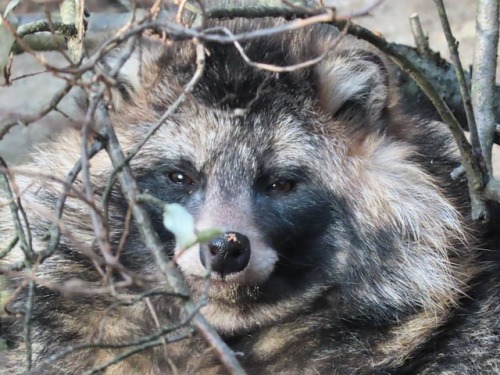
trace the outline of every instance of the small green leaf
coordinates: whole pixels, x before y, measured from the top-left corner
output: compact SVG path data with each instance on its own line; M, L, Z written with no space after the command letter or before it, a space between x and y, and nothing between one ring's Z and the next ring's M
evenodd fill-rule
M173 233L176 239L176 248L187 248L197 242L197 238L195 231L194 220L192 216L184 207L179 204L174 203L172 204L166 204L164 208L163 219L163 223L166 229Z

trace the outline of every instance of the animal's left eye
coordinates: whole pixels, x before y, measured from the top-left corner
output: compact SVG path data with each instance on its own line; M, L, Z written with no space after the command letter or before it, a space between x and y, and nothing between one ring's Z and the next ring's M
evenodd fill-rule
M291 191L295 186L295 181L291 180L278 180L268 186L268 191L272 192L281 193L287 193Z
M193 185L194 183L193 179L192 179L186 174L182 172L176 171L175 172L171 172L168 176L171 181L175 184L180 185Z

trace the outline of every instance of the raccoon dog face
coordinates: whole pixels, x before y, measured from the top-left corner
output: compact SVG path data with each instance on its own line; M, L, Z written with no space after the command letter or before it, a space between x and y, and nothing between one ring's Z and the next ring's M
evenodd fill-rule
M203 276L209 263L212 273L212 283L209 294L209 303L204 312L210 316L213 322L222 327L228 322L234 327L251 325L253 317L282 303L285 309L296 298L302 300L308 294L315 295L329 285L329 265L332 255L329 234L334 223L340 223L346 203L330 190L323 179L322 165L326 156L321 150L328 142L321 133L321 123L312 116L312 101L309 110L297 106L297 98L293 96L273 98L271 93L253 104L259 110L242 117L236 117L224 112L201 107L190 113L182 113L162 128L154 141L146 147L141 157L155 151L155 164L138 178L140 185L151 193L168 201L182 204L194 215L197 229L220 228L223 234L204 245L192 247L178 255L178 264L196 294L204 290Z
M205 245L190 248L178 255L178 264L196 296L204 290L203 276L210 264L212 284L207 305L203 311L213 325L226 332L241 331L291 316L326 297L340 317L371 320L398 319L408 313L447 303L458 288L448 250L462 241L461 218L434 183L434 178L415 161L421 150L412 144L412 130L400 131L410 120L397 116L387 64L377 51L350 37L343 37L317 66L279 73L257 69L245 63L233 45L206 43L206 63L203 77L180 110L166 122L132 162L141 187L165 201L181 203L194 215L198 229L217 227L224 233ZM195 70L194 46L187 42L169 46L148 44L143 48L144 62L130 62L123 72L126 94L117 107L115 121L124 145L133 144L179 95ZM246 54L254 61L283 66L296 64L320 55L332 46L339 33L331 27L317 25L302 30L249 41L242 44ZM236 33L261 25L245 21L233 21L222 24ZM171 243L172 236L158 225L158 230L166 243Z

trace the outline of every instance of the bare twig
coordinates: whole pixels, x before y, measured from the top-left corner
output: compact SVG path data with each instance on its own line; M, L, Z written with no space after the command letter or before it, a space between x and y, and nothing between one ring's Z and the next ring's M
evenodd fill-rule
M52 98L50 102L41 109L38 113L30 115L24 116L14 119L8 119L0 122L0 141L15 125L28 125L34 122L39 120L45 116L53 110L69 92L73 86L71 82L67 82L64 87L55 94Z
M99 104L103 100L107 87L102 83L97 91L91 94L90 104L86 114L84 123L82 127L81 146L81 154L83 183L87 199L91 200L94 196L90 178L90 168L88 158L88 142L94 118L94 114ZM96 236L97 243L107 263L113 263L112 259L113 257L110 244L108 238L108 233L107 226L102 216L95 211L91 210L91 216ZM134 51L137 40L136 36L129 39L126 47L117 61L116 64L109 73L109 77L114 78L118 75L119 71Z
M274 27L264 28L230 36L224 36L219 34L220 28L216 27L212 28L208 28L199 33L192 29L183 30L189 35L190 33L192 36L204 41L216 42L224 44L244 41L266 36L267 37L272 35L295 30L319 23L326 23L336 21L335 13L329 9L326 9L319 14L306 18L300 18L290 22L279 25ZM349 22L346 18L344 22Z
M492 177L492 148L496 125L494 109L495 105L495 78L497 59L497 53L499 37L499 4L498 0L482 0L477 2L477 8L476 33L475 41L472 86L472 102L475 112L475 119L477 123L477 131L482 152L487 169Z
M32 55L37 61L39 63L46 68L49 69L50 67L44 58L34 52L28 43L21 37L20 37L16 31L16 28L12 25L10 23L7 19L3 18L2 14L0 12L0 18L2 21L2 25L7 28L7 29L15 38L15 43L18 43L16 48L20 48L26 52Z
M28 35L33 34L39 32L56 32L68 37L73 36L77 34L77 30L74 24L67 24L60 22L51 22L44 20L39 20L34 22L22 25L17 29L17 35L22 38Z
M10 79L10 81L11 83L16 81L19 80L27 78L34 76L40 75L48 72L45 70L41 70L43 71L39 71L31 73L23 74Z
M19 197L16 199L12 190L9 179L8 170L6 163L0 157L0 167L5 170L0 172L0 186L5 192L7 197L10 201L9 206L16 232L16 236L19 238L21 249L24 253L25 257L27 261L33 260L33 250L30 244L26 231L29 228L24 228L19 215L20 210L21 210Z
M21 241L21 248L25 255L25 263L28 272L31 272L31 265L33 264L34 256L29 225L26 215L21 204L20 198L15 199L8 176L8 171L6 163L0 157L0 164L3 170L0 174L0 185L6 193L7 197L10 201L10 209L16 232L16 237ZM25 360L26 368L29 371L32 365L32 316L34 301L35 289L35 285L32 281L28 281L28 293L25 305L23 329L23 335L25 346L25 352L26 356ZM24 228L19 215L21 211L25 224ZM17 240L13 242L14 246Z
M466 114L468 126L470 132L471 142L475 156L478 158L481 169L483 166L481 147L478 136L478 132L475 121L473 109L468 87L465 79L465 75L459 55L458 48L458 43L454 37L449 22L443 0L434 0L441 22L450 52L450 56L454 67L460 90Z
M9 254L12 250L17 244L19 240L19 238L17 235L8 243L6 248L0 251L0 259L4 258L7 254Z
M419 15L416 13L410 16L410 23L415 42L417 49L422 56L429 58L431 52L429 46L429 41L428 36L424 34L420 20Z
M316 9L289 7L274 7L254 6L250 7L245 7L215 8L206 11L204 15L208 18L231 18L244 17L249 19L253 18L274 17L272 18L282 17L289 20L314 16L319 15L324 13L324 9L320 8Z
M56 218L61 218L63 214L66 198L81 170L81 160L79 160L70 172L63 184L64 188L55 206L55 212ZM48 257L52 255L56 249L59 243L61 232L60 228L57 222L54 222L49 230L50 240L46 248L39 252L35 253L36 261L37 263L41 263ZM96 142L89 148L89 159L91 158L104 148L103 144L100 142ZM10 265L7 269L12 271L17 270L21 270L26 265L23 261Z
M71 60L75 64L79 62L83 55L83 37L85 33L84 20L84 4L83 0L63 0L59 6L62 23L74 28L77 32L69 36L68 44L68 48L70 52Z
M29 372L32 366L32 318L34 306L35 288L35 282L29 280L28 285L28 290L27 299L25 305L24 319L23 328L23 332L26 354L26 367ZM26 271L31 272L29 265Z
M115 356L110 360L85 372L84 375L88 375L99 374L104 370L110 366L119 362L129 357L153 347L164 345L164 342L173 343L182 340L186 338L186 333L182 333L181 335L174 337L166 339L167 338L161 338L154 340L150 340L138 346L123 352Z
M326 46L325 51L316 57L303 62L287 66L281 66L252 61L245 52L243 48L239 42L235 40L234 44L236 48L245 62L249 65L255 68L279 73L284 72L290 72L305 68L317 64L324 59L327 54L334 48L347 33L349 22L339 35L331 42ZM229 36L235 36L226 28L220 28L224 33Z
M61 35L57 35L51 34L52 35L40 34L33 34L31 35L27 35L22 39L25 45L29 46L29 48L32 52L37 51L60 51L66 49L67 45L65 37ZM12 53L15 55L20 54L26 52L21 45L16 41L12 47Z

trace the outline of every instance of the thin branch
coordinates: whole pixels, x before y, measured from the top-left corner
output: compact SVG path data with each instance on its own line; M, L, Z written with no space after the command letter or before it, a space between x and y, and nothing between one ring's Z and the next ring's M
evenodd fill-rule
M67 196L80 172L82 167L81 158L71 170L63 184L64 188L60 195L60 196L55 205L55 213L56 219L60 219L62 217ZM35 253L37 263L42 263L45 259L53 254L59 244L61 232L59 225L54 221L49 230L50 241L44 250ZM104 145L100 142L96 142L89 148L89 159L91 158L104 148ZM9 266L8 270L14 271L24 269L25 263L23 262L18 262Z
M20 37L16 31L17 29L12 25L10 23L7 19L3 18L2 14L0 12L0 18L2 21L2 25L7 28L8 31L14 36L16 45L26 52L32 55L37 61L39 63L43 66L49 70L50 66L43 57L33 51L28 43L21 37Z
M101 102L106 92L107 88L103 83L97 91L91 94L90 104L86 114L84 123L82 127L81 141L82 169L83 186L84 187L87 200L92 200L94 196L93 190L91 185L90 168L88 156L88 142L90 135L91 129L94 119L94 114L98 106ZM98 215L96 211L92 210L91 217L98 246L107 263L112 261L112 253L110 244L108 238L108 231L106 223L103 219L102 215ZM109 73L109 77L115 78L122 67L130 57L134 50L138 38L135 36L128 40L127 45L117 61L116 64Z
M48 72L45 70L41 70L43 71L39 71L31 73L23 74L10 79L10 81L11 83L16 81L34 76L37 76Z
M84 16L84 0L63 0L59 6L62 23L67 25L76 29L76 33L68 37L68 47L70 54L71 60L75 65L80 61L83 55L83 38L85 33Z
M342 31L325 49L325 51L316 57L303 62L287 66L280 66L272 64L269 64L252 61L245 52L242 46L239 42L235 41L234 44L240 55L247 64L258 69L260 69L278 73L285 72L291 72L311 66L317 64L323 60L326 56L340 41L347 33L348 28L349 24L342 30ZM220 29L227 35L234 37L234 34L228 29L224 27Z
M61 35L34 34L32 35L27 35L22 39L24 45L29 46L29 50L33 52L36 51L59 51L63 50L67 48L67 43L65 37ZM12 54L17 55L26 52L20 44L16 41L12 47Z
M38 113L30 115L23 116L19 118L14 119L10 118L0 122L0 141L14 126L21 125L28 125L34 122L39 120L45 116L53 110L69 92L73 86L71 82L67 82L64 87L60 90L52 97L51 101L42 108Z
M431 51L429 45L429 40L428 36L424 34L420 20L419 15L416 13L410 16L410 23L416 46L419 53L424 57L429 58L431 54Z
M478 158L480 166L483 171L483 175L485 179L487 178L484 173L483 166L484 164L482 156L481 147L479 140L478 131L476 125L468 86L467 85L464 72L458 50L458 43L454 37L450 26L443 0L434 0L448 45L452 62L454 67L460 90L466 114L468 126L471 138L471 142L475 156Z
M473 68L472 91L472 101L475 111L475 119L477 123L477 130L482 152L487 169L492 177L492 148L496 125L495 116L495 81L497 58L497 53L499 38L499 0L482 0L477 2L476 36L475 39Z
M23 335L25 347L26 355L26 366L28 373L32 366L32 327L33 329L32 320L34 306L35 288L35 281L28 281L28 291L27 298L25 304L24 320L23 325ZM28 272L32 272L31 271L30 267L27 267Z
M68 37L73 36L77 34L77 30L74 24L67 24L60 22L51 22L44 20L38 20L33 22L19 26L17 30L17 35L22 38L28 35L40 32L56 32Z
M9 206L11 214L14 224L17 238L19 238L21 249L24 253L25 256L28 261L33 259L33 250L30 245L25 229L22 224L20 216L19 217L20 208L18 204L19 200L15 198L13 191L12 191L7 171L8 169L7 165L4 160L0 158L0 166L6 170L0 172L0 186L4 191L6 195L8 200L10 201Z
M206 18L214 18L218 19L225 18L231 19L232 18L244 17L249 19L256 18L270 17L275 18L281 17L290 20L320 15L325 13L324 8L313 9L301 7L300 9L289 7L246 6L245 7L216 8L207 10L205 13Z
M123 352L115 356L110 360L85 372L84 375L101 374L103 370L129 357L146 350L154 347L164 345L165 341L169 343L172 343L180 341L186 338L186 332L178 336L170 338L162 338L150 341L148 341L141 345L131 349Z
M6 193L7 197L10 201L9 205L16 232L16 237L21 241L21 249L25 255L25 262L28 272L31 272L31 265L33 264L34 256L29 225L26 215L22 207L21 202L19 197L15 198L11 186L11 181L9 181L8 170L7 164L0 157L0 165L4 170L0 172L0 185ZM25 305L23 328L23 335L25 346L25 363L27 371L31 370L32 362L32 316L34 304L35 286L34 282L28 281L28 293ZM25 225L24 229L18 213L21 212ZM15 245L15 241L11 244Z
M17 235L8 243L6 248L0 251L0 260L10 253L10 251L12 251L19 241L19 237Z

